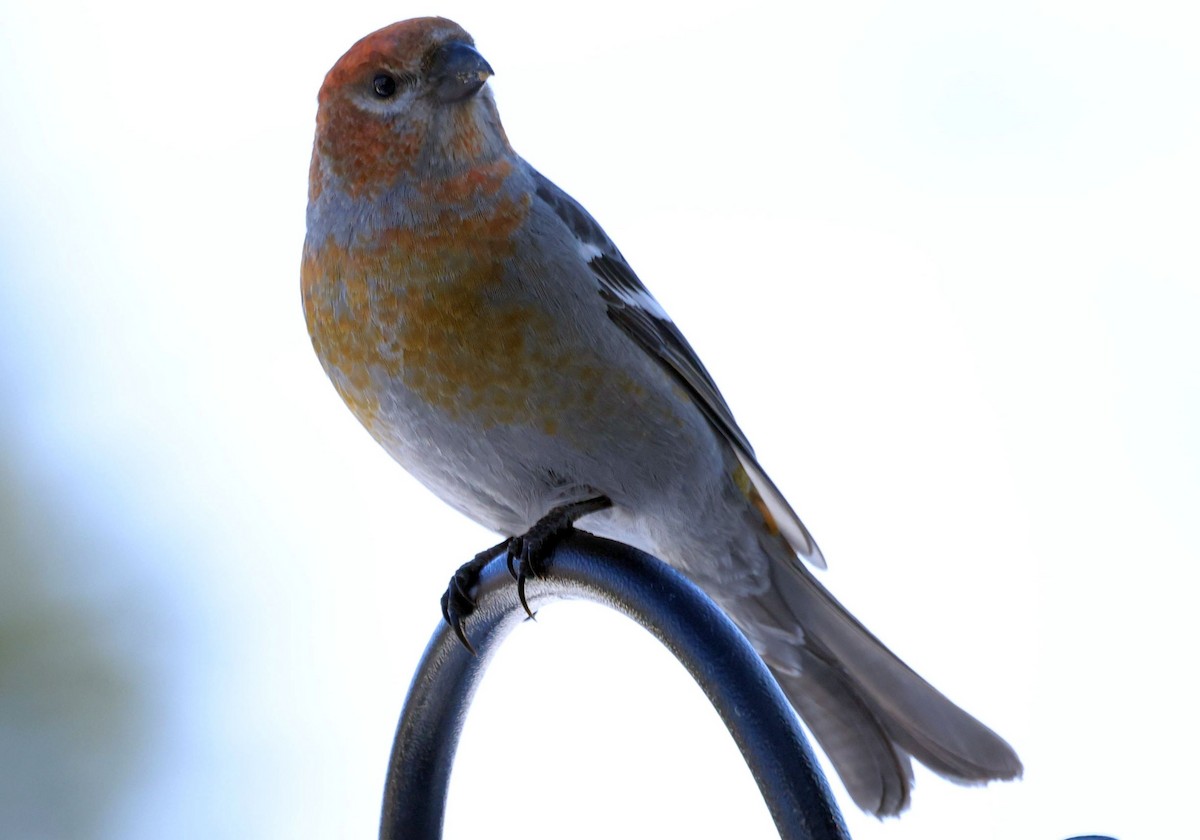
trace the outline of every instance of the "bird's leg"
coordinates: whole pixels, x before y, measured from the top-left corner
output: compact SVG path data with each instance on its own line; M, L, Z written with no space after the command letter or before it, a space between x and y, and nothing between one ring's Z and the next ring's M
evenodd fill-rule
M464 622L475 609L477 604L472 592L477 585L482 570L501 549L505 549L509 571L517 581L519 598L528 615L533 615L525 597L524 587L527 576L537 577L542 573L544 561L557 542L569 533L578 519L588 514L611 507L611 502L607 497L600 496L556 507L540 519L524 534L510 538L478 554L456 571L441 599L442 615L466 649L474 655L475 651L465 632Z
M446 622L454 631L460 641L473 655L476 651L465 634L464 621L475 610L476 602L471 592L477 584L482 570L487 564L501 549L505 549L511 544L512 538L508 538L498 544L478 554L471 560L464 564L454 573L447 588L441 599L442 614Z
M575 522L583 516L612 507L612 501L604 495L558 506L552 509L523 534L512 538L508 543L507 562L510 573L517 580L519 601L530 618L534 617L525 596L525 581L528 576L538 577L542 574L544 561L556 544L572 530Z

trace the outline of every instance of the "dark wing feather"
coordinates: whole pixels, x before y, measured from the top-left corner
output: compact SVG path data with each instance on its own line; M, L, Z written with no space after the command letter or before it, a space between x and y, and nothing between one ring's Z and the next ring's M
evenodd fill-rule
M713 380L685 338L632 270L612 241L580 204L535 170L536 196L553 210L579 241L581 255L600 282L600 294L607 305L609 318L681 384L716 431L730 444L782 533L794 550L817 567L824 568L825 562L815 542L795 512L758 463L751 446Z

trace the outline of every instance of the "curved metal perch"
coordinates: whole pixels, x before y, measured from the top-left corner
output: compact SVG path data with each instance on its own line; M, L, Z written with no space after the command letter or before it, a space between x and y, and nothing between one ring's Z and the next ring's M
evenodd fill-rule
M545 576L527 581L526 594L532 607L559 598L582 598L604 604L632 618L648 630L680 660L708 696L732 734L757 781L783 840L848 840L847 830L791 707L763 663L734 625L706 595L663 562L625 545L575 531L562 541L545 564ZM470 655L445 623L439 623L415 675L398 726L386 782L380 840L437 840L441 835L450 771L465 716L477 684L499 643L526 617L501 553L482 571L476 609L467 622L467 632L479 655Z

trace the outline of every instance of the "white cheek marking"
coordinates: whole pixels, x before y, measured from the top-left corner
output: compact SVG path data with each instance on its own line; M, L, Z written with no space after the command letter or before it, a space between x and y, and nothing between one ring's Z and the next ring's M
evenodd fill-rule
M413 102L416 98L416 90L410 87L405 89L397 95L384 99L372 95L366 92L360 93L357 98L357 102L363 109L385 117L391 117L405 112L414 107Z

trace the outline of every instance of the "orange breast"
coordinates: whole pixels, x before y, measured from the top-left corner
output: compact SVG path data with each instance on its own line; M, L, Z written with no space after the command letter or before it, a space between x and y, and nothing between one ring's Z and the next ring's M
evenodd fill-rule
M307 250L301 274L306 314L314 346L344 400L364 425L373 430L380 419L380 403L388 390L484 428L497 424L533 424L553 435L569 401L577 408L595 402L606 389L636 390L636 384L621 373L606 375L595 355L564 346L560 327L541 304L504 285L520 281L511 274L515 234L530 213L530 197L508 198L500 190L512 164L501 162L437 184L427 192L427 207L443 209L429 213L419 225L389 229L346 248L331 240ZM453 208L473 208L465 215Z

